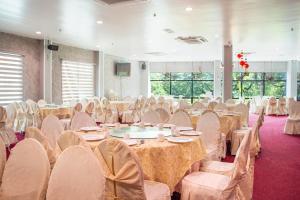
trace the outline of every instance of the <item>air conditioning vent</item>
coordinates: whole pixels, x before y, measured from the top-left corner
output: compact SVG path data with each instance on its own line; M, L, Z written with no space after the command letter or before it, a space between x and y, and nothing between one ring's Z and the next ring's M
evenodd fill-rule
M202 44L207 42L209 41L205 38L201 36L188 36L186 37L180 36L174 39L184 42L188 44Z
M103 3L107 5L111 5L124 4L122 5L127 4L131 4L129 5L133 4L142 3L148 2L151 0L94 0L97 2Z
M167 55L167 53L161 52L148 52L144 54L155 56L163 56Z
M165 31L165 32L171 34L175 32L171 29L167 28L162 30Z

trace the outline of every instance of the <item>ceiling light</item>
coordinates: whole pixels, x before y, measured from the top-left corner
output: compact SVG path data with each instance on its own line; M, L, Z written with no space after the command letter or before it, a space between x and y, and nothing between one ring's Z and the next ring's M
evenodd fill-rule
M103 24L103 21L99 20L95 22L98 24Z
M96 45L97 49L98 48L102 47L100 45Z
M215 34L215 38L219 38L219 35L217 34Z
M188 12L189 12L193 10L193 8L189 6L184 9Z
M41 33L41 31L36 31L36 34L40 35Z

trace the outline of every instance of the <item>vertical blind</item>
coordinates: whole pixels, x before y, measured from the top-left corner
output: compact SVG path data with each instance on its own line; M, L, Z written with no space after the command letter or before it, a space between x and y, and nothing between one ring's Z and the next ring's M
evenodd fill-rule
M94 90L94 68L95 64L91 63L83 63L67 61L63 60L62 63L62 99L64 104L69 103L74 100L79 100L83 98L93 97L95 93Z
M3 106L7 105L10 103L15 102L19 102L23 100L23 56L15 54L0 52L0 105Z

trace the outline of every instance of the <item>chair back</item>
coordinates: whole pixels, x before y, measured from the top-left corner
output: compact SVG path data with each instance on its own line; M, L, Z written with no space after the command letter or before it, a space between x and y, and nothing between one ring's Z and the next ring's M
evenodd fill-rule
M159 113L154 110L149 110L145 112L141 117L141 121L146 123L150 123L154 125L158 124L159 122L160 124L160 117Z
M202 137L204 141L207 146L217 146L220 138L220 120L218 115L213 111L206 110L199 118L198 118L196 130L202 132Z
M71 131L64 131L60 136L57 141L58 147L59 148L58 151L62 152L66 149L71 146L79 145L84 147L88 149L90 149L90 147L87 143L80 135L75 132Z
M37 102L37 103L39 107L45 107L47 103L44 99L42 99Z
M92 101L88 103L85 109L85 112L91 117L93 115L94 111L95 103Z
M190 109L192 107L188 102L184 100L180 100L179 105L179 109Z
M115 139L108 139L102 141L96 148L94 152L103 168L106 179L105 192L105 199L123 199L146 200L144 189L144 184L143 173L137 157L133 151L126 144L119 140Z
M0 139L2 139L5 145L8 146L11 144L16 143L17 141L15 133L11 128L6 125L7 117L6 109L4 107L0 106Z
M186 111L182 109L178 109L173 115L169 121L170 124L173 124L177 126L190 127L192 127L192 123L191 119L189 115Z
M206 107L210 110L214 110L215 107L218 103L214 101L212 101L208 103L208 107Z
M237 104L237 105L233 107L233 111L239 113L241 117L241 126L245 126L246 127L248 126L249 116L249 110L248 106L243 103L241 103Z
M31 138L35 139L42 144L47 153L48 158L51 166L53 166L56 160L56 156L54 150L51 146L47 138L38 128L34 127L28 127L25 132L25 138Z
M105 179L99 162L93 153L84 148L80 146L71 146L61 153L53 169L50 177L49 182L47 193L47 200L55 200L59 199L68 200L104 200Z
M80 128L90 126L95 126L97 125L95 121L95 120L92 119L87 113L83 112L79 112L77 113L76 113L72 119L71 124L71 130L80 130Z
M204 104L198 101L196 102L192 105L192 109L195 110L201 110L206 108Z
M155 111L159 113L160 117L160 121L161 123L165 123L169 121L170 117L169 113L163 108L157 108Z
M289 106L289 114L290 118L299 119L300 119L300 102L296 101L298 102L295 101L293 102L291 102Z
M44 200L46 192L48 180L50 173L50 166L46 152L43 147L39 142L34 139L25 139L18 143L12 150L9 158L5 166L0 193L0 199L7 200Z
M6 161L6 148L5 144L1 138L0 136L0 187L1 185L3 172L5 167Z
M64 130L64 128L62 124L57 117L51 114L50 114L43 120L41 128L42 133L44 133L48 140L52 148L55 149L56 147L56 143L58 138Z
M227 110L227 107L225 103L219 103L215 105L214 110L217 111L223 111Z

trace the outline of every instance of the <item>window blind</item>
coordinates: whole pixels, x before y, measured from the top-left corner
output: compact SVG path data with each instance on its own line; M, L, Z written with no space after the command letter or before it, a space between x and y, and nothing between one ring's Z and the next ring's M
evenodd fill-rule
M95 64L91 63L83 63L67 61L63 60L62 63L62 99L64 104L69 103L73 100L79 100L83 98L93 97L95 93L94 86L94 68Z
M19 102L23 100L23 57L24 56L15 54L0 52L0 104L1 106L5 106L11 103L15 102Z

